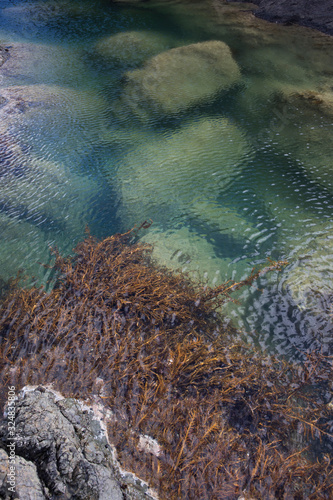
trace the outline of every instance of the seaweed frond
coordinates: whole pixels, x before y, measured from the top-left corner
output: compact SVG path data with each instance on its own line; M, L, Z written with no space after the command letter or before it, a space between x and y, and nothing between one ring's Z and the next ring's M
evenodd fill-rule
M151 260L151 247L134 243L136 229L98 241L90 235L76 247L74 258L63 258L55 251L55 269L58 274L56 285L48 294L41 288L22 289L16 286L8 292L0 308L0 371L3 382L0 392L1 404L5 403L7 385L15 385L18 390L26 384L41 385L51 384L65 395L83 399L100 397L114 415L108 426L109 435L123 464L146 479L158 492L161 499L235 499L239 498L313 500L333 498L333 473L329 455L311 460L312 443L319 439L330 441L333 421L330 401L332 374L332 359L312 354L303 366L293 366L284 360L267 356L240 342L230 343L231 332L216 312L217 305L229 298L230 293L252 283L263 273L280 268L285 262L272 262L263 270L253 270L248 278L238 283L230 282L210 290L191 282L188 277L157 267ZM161 451L157 454L142 451L139 445L140 435L147 435L157 440Z

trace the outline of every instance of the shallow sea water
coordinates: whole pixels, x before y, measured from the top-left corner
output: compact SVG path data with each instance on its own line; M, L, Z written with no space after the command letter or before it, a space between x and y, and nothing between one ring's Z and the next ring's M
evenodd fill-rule
M50 261L49 246L57 246L67 254L83 236L86 224L98 238L122 231L151 218L154 223L141 239L154 245L154 258L169 267L189 271L193 277L214 286L230 278L239 280L249 274L254 266L265 267L268 258L290 262L282 272L269 273L225 308L234 325L245 329L247 339L267 350L297 359L313 348L329 354L333 346L333 176L332 147L333 87L333 39L310 29L270 24L250 16L244 4L174 1L134 3L2 0L0 11L0 45L8 48L10 57L0 68L0 232L0 276L6 280L21 268L45 285L50 272L38 263ZM139 93L136 81L152 57L177 47L218 40L228 45L237 68L232 84L215 89L214 83L219 77L207 62L207 74L200 71L207 61L191 59L191 68L179 67L174 94L160 63L162 92L156 96L150 89L151 79ZM179 87L185 98L179 99Z

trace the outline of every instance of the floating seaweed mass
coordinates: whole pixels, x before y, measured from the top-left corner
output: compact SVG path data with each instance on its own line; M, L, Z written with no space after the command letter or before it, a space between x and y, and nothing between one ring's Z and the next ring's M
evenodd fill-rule
M89 236L77 246L74 257L64 258L56 253L55 268L59 275L55 286L48 294L41 288L24 289L13 285L2 302L0 313L0 372L4 383L0 393L2 406L5 401L7 384L16 386L17 390L27 384L51 384L65 395L87 400L100 393L103 380L103 400L114 416L108 425L109 438L117 448L120 461L150 483L158 492L160 499L235 499L240 498L314 500L333 497L333 475L329 454L312 459L311 446L319 436L331 446L332 412L330 400L332 391L332 360L319 355L310 356L302 367L292 366L285 361L263 355L232 337L233 332L225 328L217 310L222 302L229 299L229 293L254 281L261 272L279 268L283 263L272 263L264 270L255 272L241 283L229 282L214 289L192 283L186 275L176 274L157 266L150 257L151 247L135 243L136 229L99 241ZM143 461L137 437L139 433L158 441L160 454L147 453Z

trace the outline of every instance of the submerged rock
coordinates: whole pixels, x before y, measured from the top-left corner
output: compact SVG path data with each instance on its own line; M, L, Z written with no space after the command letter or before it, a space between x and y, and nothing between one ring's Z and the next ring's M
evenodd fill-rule
M6 170L0 177L0 209L8 215L27 220L37 226L46 226L51 230L66 231L68 237L82 235L86 224L85 217L89 210L89 202L97 192L97 184L90 179L68 172L64 165L39 158L26 152L12 158Z
M45 272L40 263L41 262L50 263L50 249L49 246L55 243L50 234L44 233L41 228L17 217L11 217L0 211L0 280L6 281L16 276L18 271L22 269L31 276L38 276L43 269L43 274Z
M295 92L283 95L289 104L295 108L303 108L305 112L311 113L312 112L320 112L320 114L327 118L333 119L333 91L326 88L321 91L311 90L304 90L300 92Z
M19 269L39 279L48 274L39 262L49 262L51 257L49 247L57 245L64 252L70 252L74 241L83 236L90 216L90 209L98 192L99 186L97 182L88 177L70 171L60 162L55 162L38 157L30 151L28 146L20 143L8 134L0 135L0 232L1 236L0 245L0 277L5 280L16 275Z
M111 35L99 40L95 45L93 52L107 64L113 65L117 63L128 65L137 65L142 63L147 59L161 52L171 48L175 45L175 41L169 37L160 33L148 31L128 31Z
M11 42L6 44L6 58L1 67L1 86L28 84L35 84L37 81L46 83L55 84L61 83L78 85L80 81L84 82L83 77L85 70L83 59L79 50L72 47L70 48L63 46L51 44L23 43Z
M333 233L332 229L299 246L304 250L298 251L296 262L285 270L284 287L291 294L293 302L302 310L310 313L314 318L314 332L320 339L320 344L326 353L328 347L333 345Z
M209 286L218 286L225 282L232 276L233 279L239 279L245 275L249 275L251 271L251 266L248 259L243 259L241 266L238 262L237 269L237 277L235 274L235 267L233 259L229 257L222 257L217 255L215 245L203 236L184 226L184 227L177 229L165 231L157 230L150 231L139 240L143 243L147 243L152 246L152 259L159 264L175 271L188 273L193 281L207 284Z
M74 241L83 236L86 225L89 221L91 203L98 192L99 186L97 180L70 170L65 166L69 156L74 156L72 163L79 165L87 151L87 135L93 140L105 127L105 102L93 93L55 86L39 85L28 85L2 88L0 92L3 101L0 110L0 202L1 224L7 239L1 243L3 257L0 263L5 264L0 273L3 278L15 275L20 267L39 275L41 269L36 270L36 262L48 261L48 245L57 240L57 245L65 252L71 251ZM29 251L23 241L23 237L29 244ZM13 252L14 258L10 260L10 252ZM17 234L22 229L22 235Z
M277 133L272 136L274 143L301 163L308 177L327 189L333 191L333 163L331 153L333 149L332 121L333 115L333 93L326 88L322 92L309 90L297 91L287 88L277 96L274 113L278 126Z
M120 196L123 214L126 219L126 225L131 226L138 220L144 220L151 217L156 222L173 213L175 207L181 207L182 213L192 213L209 221L216 220L216 211L210 215L210 207L214 206L217 198L237 176L240 172L242 163L251 153L249 146L241 131L226 118L204 118L187 125L172 133L157 135L148 142L134 149L120 160L115 176L110 168L110 181L116 185Z
M154 222L153 229L141 241L153 244L153 258L159 263L171 269L186 269L194 279L207 280L211 286L229 278L235 268L230 251L231 247L243 247L253 237L252 246L259 233L250 221L236 211L223 206L219 198L238 175L242 169L242 164L251 154L247 141L240 130L226 118L206 118L188 124L170 134L151 135L149 141L143 142L125 155L119 162L116 172L111 169L108 174L109 182L116 186L120 199L119 214L126 228L138 221L152 218ZM185 226L172 230L164 230L177 214L179 224L185 224L184 219L189 218L191 229ZM196 230L196 227L209 227L213 237L208 241L206 235ZM223 248L218 254L217 245L213 240L214 235L224 242ZM242 268L242 275L246 266L249 273L251 269L247 260L244 266L238 264L238 273Z
M17 496L22 499L33 498L37 500L53 498L72 498L86 500L152 500L156 499L146 483L135 476L122 470L116 458L115 450L110 446L102 423L91 407L86 407L76 400L69 398L65 399L57 393L41 387L35 389L26 387L19 395L15 403L15 434L16 472L15 479ZM7 499L11 498L8 479L9 470L7 448L12 442L8 433L8 425L5 418L0 425L1 446L0 451L0 493L2 498Z
M125 86L121 102L126 107L139 116L147 108L165 114L176 113L184 110L213 98L221 91L227 89L240 79L240 70L232 55L229 47L223 41L208 41L175 48L159 54L147 61L143 68L128 72L125 76Z
M34 144L38 143L38 138L43 134L49 139L55 137L58 143L64 141L63 147L71 146L80 149L79 139L86 144L86 135L88 133L91 141L98 137L99 131L105 129L107 122L106 114L107 106L104 99L92 92L52 85L38 84L34 85L20 85L0 88L0 96L3 101L0 111L0 132L4 133L9 130L12 136L19 135L21 139L34 137Z

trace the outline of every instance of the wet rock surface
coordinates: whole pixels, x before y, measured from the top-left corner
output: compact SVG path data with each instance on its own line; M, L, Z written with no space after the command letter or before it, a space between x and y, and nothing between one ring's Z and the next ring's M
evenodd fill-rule
M333 0L319 0L315 2L310 2L307 0L253 0L253 3L260 7L254 11L256 16L269 21L287 24L298 24L317 29L333 36ZM242 2L244 0L238 0Z
M100 422L90 407L82 406L77 400L69 398L65 399L52 391L41 388L21 392L16 402L15 431L16 474L15 483L15 492L10 490L8 453L8 445L12 443L8 435L8 425L5 417L0 425L0 498L5 499L19 498L23 500L34 499L34 500L59 498L113 500L150 500L154 498L148 490L148 485L132 474L121 471L113 449L109 444Z

